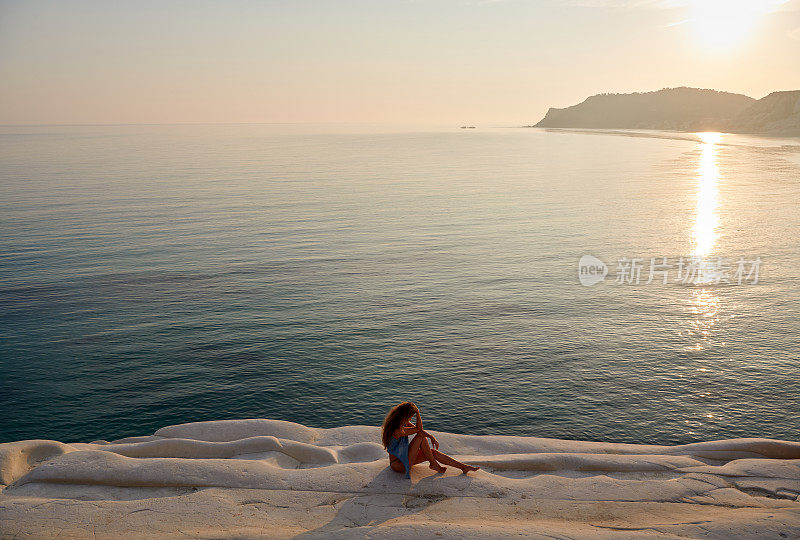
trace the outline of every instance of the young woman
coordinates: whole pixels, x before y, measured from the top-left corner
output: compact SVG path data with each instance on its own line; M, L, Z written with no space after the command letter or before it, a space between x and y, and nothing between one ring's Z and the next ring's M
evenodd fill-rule
M469 466L454 459L438 450L439 444L434 436L423 430L423 426L420 412L416 405L410 402L403 402L391 409L384 420L382 431L382 441L389 454L391 468L397 472L406 472L406 478L410 478L410 467L427 460L431 469L440 473L446 472L446 468L441 463L459 468L464 473L478 470L479 467ZM416 415L416 424L411 424L411 418ZM409 443L408 435L415 435Z

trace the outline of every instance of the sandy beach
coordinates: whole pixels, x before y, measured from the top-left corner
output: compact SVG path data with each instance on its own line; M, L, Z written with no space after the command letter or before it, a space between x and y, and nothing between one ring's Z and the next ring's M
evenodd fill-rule
M0 444L0 538L159 538L168 537L230 538L353 537L388 538L426 537L679 538L797 538L800 533L800 442L759 439L739 439L670 446L620 444L509 436L472 436L435 432L443 450L483 469L465 476L452 469L439 475L423 464L413 468L410 480L390 470L377 427L359 426L318 429L268 418L183 424L162 428L151 436L70 444L40 439Z

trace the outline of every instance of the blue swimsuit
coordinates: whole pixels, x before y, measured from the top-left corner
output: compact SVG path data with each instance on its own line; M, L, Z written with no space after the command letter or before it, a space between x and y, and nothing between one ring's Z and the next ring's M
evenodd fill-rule
M408 455L409 442L407 436L404 436L399 439L392 437L389 446L386 448L389 454L394 456L400 460L404 466L406 471L406 478L410 478L410 467Z

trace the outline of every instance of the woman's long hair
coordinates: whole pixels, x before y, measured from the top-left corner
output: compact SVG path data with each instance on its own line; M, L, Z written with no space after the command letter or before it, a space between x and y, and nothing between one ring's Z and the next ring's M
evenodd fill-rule
M391 409L386 416L382 428L382 438L383 446L387 449L393 434L393 433L415 414L415 409L413 403L409 402L402 402Z

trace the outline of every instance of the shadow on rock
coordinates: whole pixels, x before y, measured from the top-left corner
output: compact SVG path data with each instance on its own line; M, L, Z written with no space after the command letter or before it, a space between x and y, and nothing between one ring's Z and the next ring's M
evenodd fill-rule
M296 539L325 538L351 532L356 528L375 527L389 520L417 513L436 503L457 495L446 493L463 490L473 480L465 474L458 477L444 477L438 474L425 477L415 483L387 467L380 472L372 481L364 486L362 493L352 494L344 500L333 519L319 528L296 536ZM452 484L454 480L460 485L456 486ZM369 531L360 530L359 534Z

